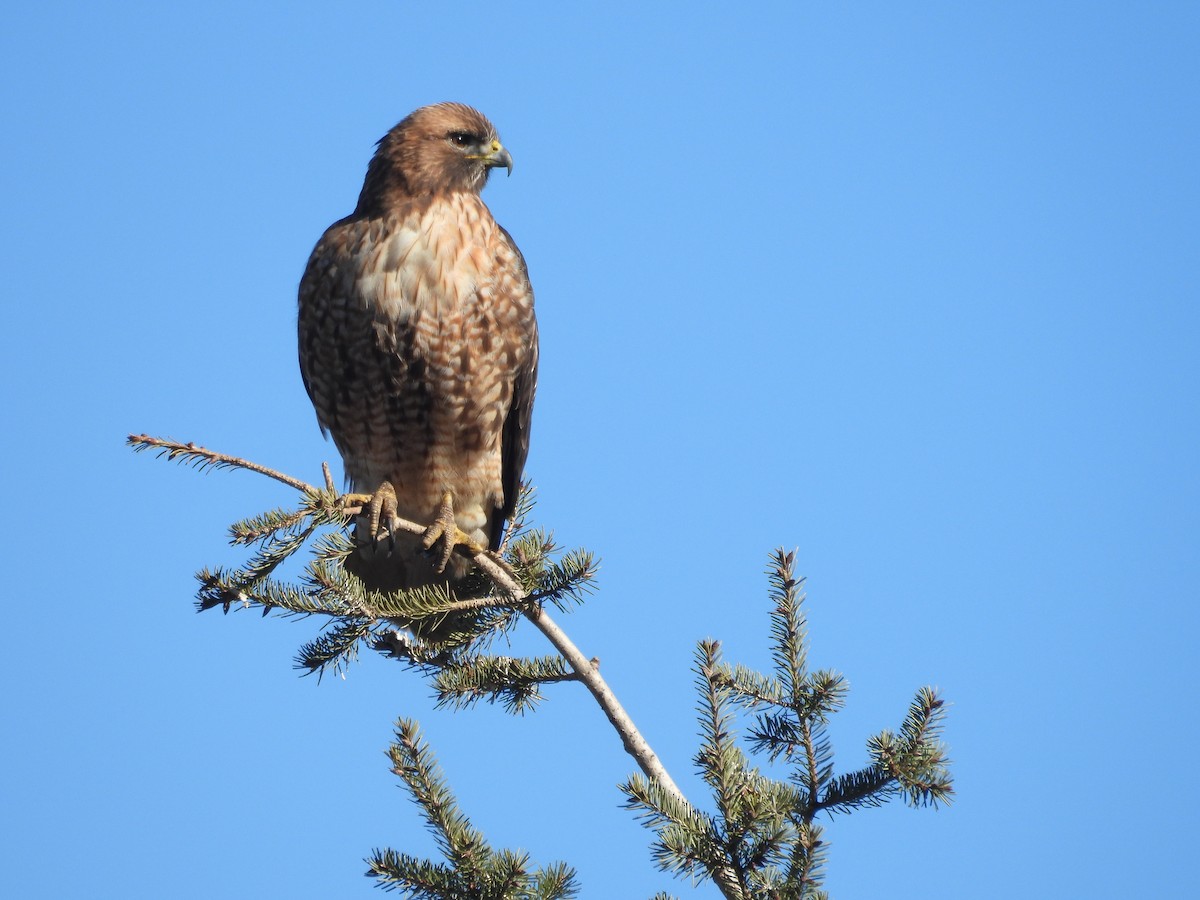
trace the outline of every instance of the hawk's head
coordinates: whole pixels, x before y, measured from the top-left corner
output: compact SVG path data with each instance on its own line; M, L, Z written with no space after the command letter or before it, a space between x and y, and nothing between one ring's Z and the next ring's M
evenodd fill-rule
M481 191L492 168L505 167L511 174L512 158L500 142L495 128L481 112L463 104L447 102L421 108L410 114L383 137L369 166L359 205L360 209L419 196L458 191Z

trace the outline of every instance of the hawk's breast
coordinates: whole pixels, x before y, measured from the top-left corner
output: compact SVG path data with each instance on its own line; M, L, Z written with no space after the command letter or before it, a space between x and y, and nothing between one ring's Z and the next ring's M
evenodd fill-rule
M454 195L392 222L371 241L366 241L357 248L353 265L358 274L354 290L368 308L393 321L406 323L417 310L436 319L448 318L475 301L488 299L480 296L480 287L496 279L495 258L489 259L485 248L494 246L498 230L480 199L472 195Z
M476 195L458 194L390 218L344 222L345 233L330 243L342 258L326 269L336 282L327 293L332 327L322 326L317 342L332 342L337 348L309 356L341 360L332 367L337 386L319 393L330 400L317 403L319 420L331 431L345 460L347 474L356 490L372 493L384 479L394 484L402 517L429 522L446 491L453 493L459 526L485 544L497 509L505 504L501 439L513 403L516 374L529 362L535 333L531 293L520 256Z

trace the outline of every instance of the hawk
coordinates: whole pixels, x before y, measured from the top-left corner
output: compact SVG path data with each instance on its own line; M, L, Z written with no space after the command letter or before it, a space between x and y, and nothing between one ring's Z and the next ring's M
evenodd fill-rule
M311 254L299 288L298 329L300 370L323 433L333 436L352 490L373 496L357 524L357 548L346 564L370 587L383 590L453 582L466 575L468 561L451 556L460 531L478 546L496 548L513 510L527 453L538 362L538 339L532 290L524 258L507 231L497 224L480 195L493 168L512 169L512 159L489 120L475 109L458 103L441 103L413 111L379 141L353 213L327 229ZM384 542L382 526L395 516L430 525L423 537L395 533Z

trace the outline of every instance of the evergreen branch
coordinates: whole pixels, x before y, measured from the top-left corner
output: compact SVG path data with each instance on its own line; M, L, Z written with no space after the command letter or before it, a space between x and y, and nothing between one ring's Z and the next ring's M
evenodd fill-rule
M804 579L796 579L794 573L795 551L786 552L779 547L772 555L768 570L770 599L774 608L771 614L771 631L773 639L772 655L785 693L791 694L794 707L800 703L805 678L807 661L807 623L800 609L805 596L801 592Z
M721 664L719 643L711 640L700 641L696 655L697 689L702 699L698 710L702 741L695 762L705 780L715 790L719 811L725 820L736 818L736 785L748 768L746 761L737 746L732 728L733 714L729 707L729 691L722 686L719 674Z
M508 602L491 596L458 601L446 585L429 585L386 593L368 589L361 580L347 572L340 561L344 539L328 542L316 559L311 560L303 578L306 592L373 624L384 620L412 632L416 641L397 640L382 633L376 634L375 648L396 658L403 659L431 675L446 663L447 654L469 645L485 643L506 627L517 614Z
M251 592L270 577L277 568L305 544L316 527L311 523L308 527L289 533L285 532L265 540L248 563L231 574L231 582L245 592Z
M771 780L754 771L746 780L742 790L746 798L746 809L739 824L738 866L745 874L757 897L767 886L778 886L778 865L785 861L788 850L795 841L796 820L805 800L793 785Z
M337 620L326 632L300 649L297 665L321 674L354 658L365 641L431 676L441 705L469 706L484 698L519 713L539 702L541 685L577 679L587 687L643 773L622 786L628 804L657 834L654 859L666 871L710 877L727 898L817 898L825 848L813 818L818 811L841 812L880 803L899 792L913 805L947 803L954 792L940 735L944 704L930 688L919 692L898 732L884 731L869 740L872 766L834 779L832 751L825 729L829 716L843 705L847 689L843 676L830 670L807 672L808 641L802 580L794 577L795 552L775 551L770 563L772 677L723 663L715 640L700 644L697 666L702 739L696 762L715 795L717 815L701 814L690 805L599 673L599 660L588 660L546 612L548 604L566 612L595 587L596 559L585 550L557 554L551 534L524 527L533 495L524 489L499 555L465 543L453 551L474 561L477 571L450 592L442 587L384 593L369 590L343 566L354 547L342 530L369 499L363 494L338 494L326 465L322 490L255 464L189 444L134 434L129 444L199 468L244 468L277 479L304 492L298 510L275 509L231 526L233 543L258 546L251 560L239 570L201 572L200 609L237 604L294 614L324 614ZM412 897L546 898L575 896L574 873L563 864L531 872L527 854L493 850L460 812L415 724L401 721L390 755L450 864L441 865L388 851L375 851L369 863L382 888L405 890ZM480 654L478 650L508 630L523 614L561 655L524 659ZM751 766L734 733L734 707L755 711L748 737L751 751L793 762L791 782L770 780ZM317 541L299 588L274 580L277 568L326 524L335 530ZM391 522L393 532L425 534L423 523Z
M512 613L512 600L491 595L482 597L459 599L444 586L425 586L399 590L389 593L369 592L370 605L379 615L391 618L411 618L415 619L466 613L476 613L494 610L501 610Z
M575 871L564 862L557 862L544 869L539 869L534 872L534 880L533 891L530 895L531 900L552 900L573 898L578 896L580 888Z
M356 660L359 645L373 636L373 624L370 620L354 618L342 618L332 628L301 647L295 659L295 668L307 670L306 674L316 673L319 680L327 670L332 668L335 673L340 673L348 662Z
M585 685L621 738L625 750L633 757L647 777L657 780L686 803L683 795L656 754L635 725L599 672L599 660L587 658L540 604L525 605L530 598L528 590L517 582L513 572L507 565L486 551L478 551L473 557L474 562L509 599L514 609L521 608L524 615L544 635L567 662L578 678ZM544 558L552 544L547 538L538 540L538 553ZM399 527L406 531L411 523L401 521ZM414 525L415 533L423 533L424 529Z
M719 644L714 641L702 641L698 651L698 687L701 694L700 716L702 743L696 762L704 778L714 789L728 850L738 861L738 867L748 871L765 865L764 860L775 853L779 842L784 836L783 824L788 816L803 805L803 801L794 788L768 779L752 768L737 743L733 729L732 698L721 677L726 668L721 661Z
M151 448L158 450L157 455L173 461L179 460L200 470L215 469L243 469L267 476L299 490L304 496L302 507L317 515L315 525L340 523L350 516L358 514L369 497L359 494L337 494L329 483L331 479L327 466L323 466L326 487L321 489L293 477L245 459L213 451L190 442L186 443L142 434L128 436L127 442L137 453ZM485 550L458 545L455 552L475 559L480 568L490 575L505 568L504 564ZM428 526L401 519L394 519L389 523L393 531L423 536Z
M530 884L532 878L529 868L530 859L528 853L503 850L497 853L491 854L484 867L482 882L483 890L478 893L485 896L501 898L529 897L526 889Z
M756 718L755 724L749 729L747 736L752 753L765 753L770 761L774 762L781 756L790 760L798 747L802 746L809 737L803 729L803 720L798 718L790 710L780 713L761 713Z
M422 810L424 818L440 849L455 870L476 881L482 873L482 867L491 852L484 836L473 827L461 811L415 721L408 719L399 719L396 726L395 740L389 749L393 773L401 778Z
M833 670L823 669L809 674L798 693L800 703L796 712L805 717L811 717L824 724L833 713L842 708L850 687L843 675Z
M342 496L330 491L316 491L304 494L300 506L294 510L279 508L234 523L229 527L230 542L235 545L248 545L269 539L281 532L297 533L304 521L310 517L314 519L305 532L310 535L316 526L327 525L344 526L347 517Z
M251 588L245 587L237 571L229 572L220 568L211 570L206 568L195 575L201 586L197 593L197 610L201 612L219 606L227 614L234 605L262 608L264 616L276 608L295 615L314 615L343 616L354 612L351 608L326 595L303 591L267 578Z
M323 602L331 609L342 610L341 614L374 621L380 617L370 604L367 590L360 581L351 577L336 558L335 543L323 544L324 552L319 551L309 562L301 576L301 583L307 595Z
M919 689L901 728L901 735L910 747L914 747L934 741L939 737L943 726L945 713L944 704L933 687L926 686Z
M815 673L809 678L819 681L818 687L801 694L802 704L798 709L784 703L780 712L760 712L749 734L752 750L757 753L766 752L772 763L781 756L790 761L798 748L804 749L806 754L811 750L822 750L809 769L825 767L827 761L822 761L828 754L828 743L824 735L824 727L829 715L842 701L845 692L839 676L833 674L834 681L822 682L828 673Z
M458 645L481 639L481 633L499 628L514 615L510 602L492 595L459 601L446 585L429 585L389 592L370 590L360 580L347 572L340 562L343 540L328 542L323 552L310 562L303 579L308 591L316 595L333 598L348 609L372 620L387 619L437 643Z
M782 686L778 679L764 675L739 664L722 663L719 669L714 672L714 677L722 684L730 689L732 701L746 707L752 708L762 705L787 706Z
M694 877L724 863L724 848L717 824L711 817L693 808L685 799L656 782L635 773L619 788L627 797L625 804L645 826L660 833L653 851L655 863L661 870Z
M549 656L532 659L520 659L509 657L475 656L463 663L446 665L435 676L433 684L439 706L446 705L459 709L471 706L484 698L490 703L501 702L507 711L521 714L541 700L540 687L546 684L579 680L577 675L569 669L561 657Z
M135 435L127 436L127 444L137 452L153 449L158 451L157 456L173 461L181 461L202 471L209 469L243 469L267 476L303 492L316 493L317 489L300 480L248 460L212 451L191 442L184 443L168 439L153 437L145 434Z
M831 715L843 706L848 688L844 677L832 670L807 671L806 621L801 611L803 582L793 576L794 553L775 552L767 574L771 581L773 673L769 676L723 662L717 641L700 642L697 659L701 744L695 760L713 793L718 813L712 818L667 809L667 803L647 792L645 783L633 780L623 788L643 823L657 831L654 859L663 870L712 878L726 897L804 899L828 897L820 886L826 854L820 828L812 822L818 811L841 812L877 804L902 792L913 805L947 800L952 790L942 745L937 739L943 716L943 704L929 688L920 691L898 733L884 732L869 743L875 765L834 779L832 749L825 727ZM750 749L774 761L782 757L792 763L791 783L774 781L753 768L737 743L732 706L756 711L748 737Z
M311 551L314 558L326 562L343 562L354 550L353 542L347 533L339 529L323 533L312 542Z
M454 651L441 647L437 647L417 637L408 629L389 629L375 634L373 649L387 656L403 661L413 668L428 676L436 676L442 669L453 661Z
M804 676L797 689L785 694L781 680L751 670L739 664L733 665L723 664L715 676L733 692L732 700L744 707L753 709L764 706L770 706L783 711L788 711L800 718L816 717L823 721L843 705L849 688L844 677L833 670L821 670Z
M683 794L600 674L599 660L588 660L538 602L528 606L530 590L518 583L509 565L486 551L471 554L475 564L508 598L512 607L520 610L564 658L595 699L622 740L625 749L648 777L659 781L683 799ZM279 480L305 493L306 498L321 498L332 492L328 467L325 467L325 491L240 458L217 453L191 443L186 444L132 433L128 441L135 451L155 449L171 460L179 458L200 468L244 468ZM199 608L223 607L227 611L236 602L243 605L259 604L268 609L279 604L270 600L270 591L277 589L269 583L263 584L260 596L228 583L222 572L204 572L200 575L203 585ZM329 600L303 604L286 589L280 589L281 598L287 595L289 611L330 612ZM545 559L552 543L542 534L520 551L528 560ZM348 494L338 499L337 511L340 516L357 515L366 499L360 494ZM594 566L579 564L560 586L565 590L575 589L589 579L584 577ZM417 523L402 520L392 522L392 528L411 534L425 534L426 527ZM339 592L331 582L323 585L335 599ZM515 556L522 543L523 539L511 545ZM546 593L541 599L557 600ZM455 552L465 553L460 545ZM318 579L328 582L323 574Z
M795 790L765 778L752 768L738 745L732 728L734 699L724 677L728 669L722 662L719 642L708 640L700 643L697 653L698 688L700 695L701 746L696 758L696 764L705 780L713 789L719 813L723 861L709 869L709 874L728 896L755 896L753 886L764 868L778 858L791 833L788 816L801 802Z
M945 745L939 740L945 714L944 703L933 688L925 687L919 689L898 735L887 729L868 740L868 749L876 764L895 779L910 806L932 805L952 802L954 792Z
M527 524L531 516L536 503L536 492L533 486L526 480L522 480L519 487L517 499L512 517L505 531L498 553L503 557L508 555L510 545L517 539L524 535L528 528Z
M386 891L401 889L405 891L405 896L417 900L458 900L462 895L445 886L454 882L454 870L443 864L439 864L388 849L375 849L367 860L368 866L367 876L376 878L380 887Z
M530 529L522 533L512 544L506 555L518 582L532 601L540 602L549 600L562 610L567 611L567 600L582 602L586 594L594 590L594 580L598 570L598 559L589 551L579 549L568 551L556 561L553 557L557 549L552 536L541 529Z
M582 603L586 594L595 590L594 580L597 572L596 558L587 550L577 549L568 552L558 561L550 562L537 578L537 587L529 594L532 601L550 600L560 611L570 611L566 602L568 598L577 604Z
M309 565L304 579L315 589L340 593L351 599L353 604L374 618L390 618L419 620L448 615L460 606L446 585L429 585L386 593L366 588L360 580L346 572L342 566L325 560L313 560ZM471 609L470 604L461 604L462 608Z
M435 900L568 900L579 894L575 872L562 862L531 872L529 854L507 850L494 852L461 811L415 722L402 719L397 724L396 739L389 749L393 772L402 779L421 811L449 865L436 863L393 851L376 849L368 859L368 873L386 890L403 889L408 897Z
M345 494L330 485L324 488L304 491L301 506L315 516L319 524L324 524L342 526L348 523L351 517L350 509L354 495ZM325 474L329 475L327 464L323 463Z
M727 847L719 825L712 817L697 810L677 791L672 791L661 783L635 774L619 787L627 798L625 805L643 824L657 832L657 838L652 847L652 857L659 870L693 878L704 876L711 878L729 900L751 900L745 885L729 867Z
M798 827L786 876L788 883L798 892L793 895L803 900L828 900L828 894L819 889L826 860L825 842L821 839L822 829L817 825L810 822L801 822Z
M540 528L530 528L524 530L512 540L507 556L517 572L527 572L535 575L541 572L550 556L556 549L552 535Z
M527 872L528 856L507 851L496 854L489 870L478 880L465 878L453 868L387 849L377 850L367 859L369 876L378 879L378 886L387 891L401 889L412 900L537 900L567 900L578 896L579 887L574 870L562 863L556 863L545 869Z
M271 538L280 531L296 528L311 514L304 508L290 511L279 508L232 524L229 529L231 543L235 545L247 545Z
M858 771L837 776L826 785L824 793L816 804L816 811L845 812L860 808L880 806L893 796L897 790L895 777L879 765L873 765Z

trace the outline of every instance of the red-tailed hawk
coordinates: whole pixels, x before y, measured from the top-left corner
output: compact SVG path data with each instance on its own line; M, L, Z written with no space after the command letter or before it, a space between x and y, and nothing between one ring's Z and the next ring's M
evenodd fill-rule
M383 526L392 515L431 525L424 538L401 535L379 542L369 514L358 519L358 549L347 565L371 587L383 590L453 581L465 574L467 561L452 557L456 526L480 546L496 547L513 509L526 456L539 355L533 295L524 259L508 233L497 224L479 195L494 167L512 168L512 160L485 115L460 103L443 103L415 110L379 141L354 212L331 226L314 248L299 287L299 366L322 430L332 435L353 491L373 495L374 522Z

